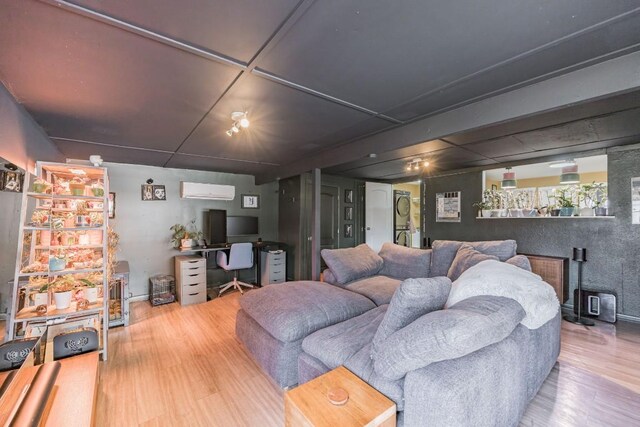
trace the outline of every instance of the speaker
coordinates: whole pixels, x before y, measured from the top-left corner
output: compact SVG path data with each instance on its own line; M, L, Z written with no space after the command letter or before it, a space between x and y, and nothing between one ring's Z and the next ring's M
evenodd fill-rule
M54 337L54 352L53 359L57 360L97 350L99 345L99 339L97 330L94 328L80 328L68 332L64 332Z
M615 323L617 319L616 314L616 295L612 293L584 290L582 290L582 316L592 318L611 323ZM578 291L577 288L574 292L574 301L578 301ZM577 313L577 303L574 302L574 313Z

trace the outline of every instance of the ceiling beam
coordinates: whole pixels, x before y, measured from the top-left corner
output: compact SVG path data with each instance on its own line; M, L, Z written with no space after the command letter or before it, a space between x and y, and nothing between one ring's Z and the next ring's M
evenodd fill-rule
M381 153L403 148L427 141L496 124L509 122L562 108L640 89L640 52L635 52L518 89L467 105L363 138L358 139L320 153L311 158L289 164L274 172L256 176L256 183L263 183L300 174L315 168L325 168L360 159L370 153Z

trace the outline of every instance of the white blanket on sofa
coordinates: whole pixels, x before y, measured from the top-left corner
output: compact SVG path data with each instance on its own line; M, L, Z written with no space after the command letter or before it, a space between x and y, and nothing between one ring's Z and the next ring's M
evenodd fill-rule
M479 263L465 271L453 284L446 306L447 308L458 302L474 296L486 295L507 297L515 300L521 304L527 314L521 323L529 329L537 329L556 315L560 307L558 299L552 286L542 280L540 276L510 264L492 260L488 260Z

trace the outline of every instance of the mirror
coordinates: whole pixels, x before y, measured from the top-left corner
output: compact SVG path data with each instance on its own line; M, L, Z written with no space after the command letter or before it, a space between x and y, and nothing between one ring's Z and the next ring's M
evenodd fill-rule
M608 216L607 189L607 155L578 158L568 158L564 160L489 170L484 172L484 188L482 200L473 205L478 209L480 217L504 218L512 217L579 216Z

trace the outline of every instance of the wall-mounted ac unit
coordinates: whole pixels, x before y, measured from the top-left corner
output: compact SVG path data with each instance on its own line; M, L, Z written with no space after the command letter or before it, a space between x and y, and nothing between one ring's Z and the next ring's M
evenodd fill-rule
M224 185L201 183L181 182L181 198L190 199L221 200L233 200L235 196L235 187L230 185Z

